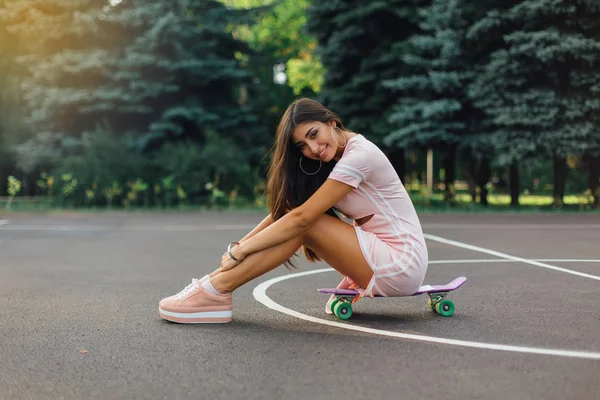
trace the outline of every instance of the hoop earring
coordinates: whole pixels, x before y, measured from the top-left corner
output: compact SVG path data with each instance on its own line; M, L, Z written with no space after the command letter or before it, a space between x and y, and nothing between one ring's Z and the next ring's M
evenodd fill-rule
M340 132L344 139L344 145L342 146L337 143L337 141L334 136L333 127L330 127L331 134L333 139L337 146L344 149L347 143L347 139L339 127L336 127L336 129Z
M323 161L319 160L319 167L316 171L312 173L308 173L303 169L302 164L302 159L305 158L301 156L299 162L300 169L301 169L303 173L310 176L315 175L321 170L322 166L322 162Z

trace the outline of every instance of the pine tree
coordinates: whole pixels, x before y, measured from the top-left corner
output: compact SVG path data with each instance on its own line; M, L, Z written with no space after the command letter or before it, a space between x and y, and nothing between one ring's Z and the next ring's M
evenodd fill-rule
M167 143L179 143L204 147L210 153L212 174L219 174L222 182L227 179L220 172L248 170L249 163L258 164L262 160L270 139L247 101L253 86L251 74L242 66L245 53L250 53L247 44L233 37L230 26L245 20L251 11L230 9L217 0L158 2L81 0L77 1L49 0L25 23L18 18L13 19L14 32L24 37L33 36L50 21L58 26L40 46L30 49L28 58L23 58L33 75L23 85L30 112L28 122L38 134L38 138L21 146L21 153L56 147L61 160L65 155L82 153L89 142L85 137L98 134L98 125L121 137L127 137L131 149L154 154ZM214 153L213 148L234 146L236 157L230 157L230 152ZM248 171L241 180L252 188L252 178Z
M234 39L227 31L227 25L240 19L240 11L230 10L217 1L197 1L179 0L168 4L133 1L111 7L107 5L74 14L72 31L81 31L86 47L80 49L75 46L57 52L36 66L40 70L51 71L56 79L50 82L39 72L30 83L29 97L32 113L30 121L35 126L75 136L86 130L93 130L99 121L106 120L117 132L136 132L139 146L144 147L154 140L163 141L173 137L203 138L203 130L208 127L224 133L229 132L245 147L251 144L254 118L240 101L239 87L251 77L241 66L235 55L248 51L246 45ZM99 32L101 39L91 40L91 32Z
M500 15L522 0L461 0L461 6L464 18L468 21L468 27L463 45L466 58L464 61L472 66L474 76L477 77L483 74L492 54L499 49L504 48L503 29L494 23L495 15ZM487 185L491 177L491 166L495 150L493 136L497 128L493 122L493 118L478 106L477 100L479 93L473 89L473 81L469 86L469 100L476 105L478 112L477 116L473 119L471 128L474 133L463 145L470 145L470 151L465 152L467 178L473 182L472 195L475 199L475 185L479 188L482 202L486 201ZM508 166L508 180L511 197L511 206L519 206L519 169L517 160L512 160ZM488 24L485 34L479 35L472 34L483 23ZM498 164L498 160L493 160Z
M14 54L14 61L20 66L22 97L26 107L24 121L34 136L24 138L25 142L16 147L17 165L26 173L31 173L40 166L50 166L60 158L61 148L69 142L69 135L77 129L70 126L72 121L77 120L79 102L83 102L88 96L89 88L97 83L102 75L102 63L98 64L98 60L106 60L108 52L100 54L86 51L97 46L98 39L107 36L101 33L104 27L85 17L91 12L99 13L109 3L99 0L80 0L76 1L56 0L39 1L33 0L15 0L6 2L4 7L0 12L0 18L12 40L18 44L19 51Z
M394 124L395 130L386 137L384 142L388 145L411 148L430 148L440 151L444 156L446 201L453 200L453 185L455 178L455 158L457 149L470 140L465 139L473 125L470 121L476 114L467 97L466 89L473 76L471 66L466 62L462 44L466 24L458 0L434 0L430 6L419 11L421 33L411 37L408 42L409 46L403 60L415 73L384 82L385 86L394 90L399 97L390 116L390 122ZM474 144L470 143L465 147L470 147Z
M518 3L505 12L493 11L475 25L470 33L472 37L484 37L491 31L502 30L505 46L493 52L489 62L473 87L473 93L478 105L492 117L495 126L494 143L501 161L508 164L515 160L537 157L551 157L554 162L554 203L557 207L562 205L566 175L566 157L570 154L580 156L588 154L597 154L600 149L600 140L597 128L600 105L599 89L600 85L600 29L597 23L600 17L600 3L590 0L526 0Z
M252 106L261 111L261 119L270 132L275 132L280 119L285 109L297 96L314 97L319 92L323 79L323 67L315 54L316 40L306 33L307 9L312 0L281 0L277 1L267 0L221 0L227 4L253 10L255 15L251 24L236 25L233 33L249 44L254 53L247 60L249 68L255 76L254 81L258 83L250 94ZM285 70L285 81L274 79L276 69Z
M147 4L140 2L116 14L111 20L131 30L136 40L125 48L123 58L117 63L114 79L122 91L99 101L95 107L99 110L112 107L119 115L123 130L136 129L136 122L140 114L150 120L148 132L141 137L147 141L189 137L202 140L204 129L212 129L238 141L241 148L255 151L256 140L265 138L257 136L256 118L249 110L249 106L244 103L240 90L244 84L249 84L251 77L235 57L250 52L246 44L233 38L227 30L229 24L240 22L243 17L242 10L230 10L218 1L198 1L180 0L176 2Z
M403 177L403 153L401 148L385 148L383 140L393 128L387 118L397 96L383 86L383 80L396 78L405 66L401 59L403 51L402 43L418 30L417 8L428 1L393 0L384 1L330 0L326 2L314 3L308 10L308 29L317 39L319 47L317 52L326 70L325 82L320 94L320 100L329 107L343 116L346 125L355 132L363 133L376 143L384 147L401 178Z

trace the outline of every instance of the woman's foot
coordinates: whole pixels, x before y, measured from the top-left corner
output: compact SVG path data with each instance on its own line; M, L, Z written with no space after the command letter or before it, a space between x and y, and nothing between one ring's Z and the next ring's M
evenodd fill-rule
M159 302L159 313L162 318L173 322L182 323L227 323L232 321L232 297L231 293L223 294L217 292L211 283L210 277L207 275L200 279L193 279L192 283L185 288L178 294L165 298Z

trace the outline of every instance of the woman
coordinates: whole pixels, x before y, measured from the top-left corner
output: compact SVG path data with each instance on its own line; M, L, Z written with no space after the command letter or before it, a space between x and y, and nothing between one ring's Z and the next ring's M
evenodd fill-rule
M404 296L413 294L422 285L428 262L428 254L420 223L412 203L396 172L383 152L366 138L345 128L338 116L313 99L299 99L288 107L278 126L272 163L268 175L267 192L270 215L238 242L232 243L222 258L220 268L201 279L196 279L178 294L164 299L158 304L161 318L180 323L224 323L232 320L232 291L282 264L290 263L291 258L302 246L309 261L323 260L345 277L338 287L354 287L360 292L360 297L377 295L388 296ZM334 210L353 220L353 226L336 217Z

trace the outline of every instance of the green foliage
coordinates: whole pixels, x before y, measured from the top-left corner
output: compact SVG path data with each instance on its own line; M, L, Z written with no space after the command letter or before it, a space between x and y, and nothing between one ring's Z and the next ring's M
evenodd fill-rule
M103 189L103 193L106 199L106 203L109 210L112 207L113 203L113 198L122 194L123 190L122 186L117 181L113 181L111 185Z
M392 104L396 99L396 95L383 87L382 81L395 78L406 71L406 64L402 61L404 43L418 30L417 9L427 1L409 1L401 0L358 2L351 2L340 0L331 0L326 2L313 2L308 9L308 31L316 37L319 45L317 52L326 70L325 80L320 96L323 103L343 116L345 125L354 131L366 134L369 138L380 144L382 140L391 130L391 126L387 119Z
M249 112L248 107L239 104L238 90L242 84L249 82L250 76L240 66L235 54L249 52L244 42L234 40L226 31L227 25L238 16L215 1L189 3L178 1L167 5L162 3L139 5L128 9L124 7L108 19L126 28L133 25L135 30L135 41L125 47L123 58L117 63L114 78L116 89L115 97L104 103L95 103L96 108L112 107L131 124L127 126L120 125L120 129L134 129L141 134L139 145L144 148L171 138L187 138L202 142L206 129L230 130L230 135L237 138L250 148L252 144L250 139L256 132L256 120ZM148 125L136 128L134 116L136 111L147 117ZM128 97L122 97L123 90L127 90ZM229 111L235 107L235 114Z
M505 45L492 52L488 62L471 89L471 94L477 103L493 120L494 131L493 140L500 164L508 164L521 158L555 154L564 157L568 154L582 155L589 151L598 152L600 139L596 129L600 107L600 39L597 23L600 13L600 3L582 1L572 2L560 0L528 0L520 2L504 12L493 10L471 28L468 35L473 41L498 31L502 32Z
M400 95L389 118L395 129L383 140L387 145L401 147L419 147L442 148L460 145L463 137L468 134L472 115L465 89L472 78L472 68L466 62L462 46L462 38L466 23L463 17L457 0L434 0L430 6L419 11L422 21L420 25L422 33L411 36L403 61L415 73L386 81L384 85Z
M13 39L7 31L2 16L3 1L0 1L0 113L0 196L5 192L6 173L17 172L12 170L14 169L15 159L12 148L21 141L31 136L29 131L23 121L24 115L24 111L21 104L21 89L20 91L21 75L20 70L15 60L18 48L21 44Z
M22 182L16 178L12 176L8 176L8 190L7 190L9 197L8 201L5 206L6 210L10 210L12 202L14 198L20 191L22 186Z
M324 69L323 65L315 58L313 54L309 53L305 55L305 59L290 59L287 63L287 73L289 82L289 86L293 89L295 95L299 95L307 88L316 94L320 91L324 81L323 79Z
M471 194L484 199L486 190L505 190L489 183L492 170L504 178L504 166L512 166L513 199L519 199L519 189L533 190L533 177L549 187L565 186L563 177L570 171L567 191L593 194L599 204L600 146L599 122L600 94L600 3L587 0L379 0L367 2L292 0L176 0L169 2L82 0L0 0L0 193L10 193L5 185L7 175L18 176L24 183L18 194L47 195L56 205L117 206L181 206L187 204L231 205L253 198L261 204L265 155L283 109L297 96L317 97L344 118L345 125L381 145L398 171L404 164L404 150L409 156L423 148L436 148L436 174L453 195L454 166L451 162L456 147L460 153L460 175L469 181ZM273 82L274 68L283 67L287 78L285 85ZM520 186L515 178L519 161L523 177ZM420 171L411 171L416 181ZM562 198L561 188L553 194Z
M21 188L21 181L12 176L8 176L8 192L9 196L13 197L17 195L20 192Z
M122 185L132 178L143 176L148 166L148 162L140 151L131 145L130 141L123 137L116 134L106 126L98 126L95 131L84 134L83 138L73 151L73 154L63 158L58 166L57 173L62 174L74 173L81 186L90 187L95 184L101 188L110 187L115 181Z
M78 184L78 179L74 178L73 173L65 173L61 175L61 179L63 183L62 192L62 193L65 198L72 194L75 190Z
M253 157L253 165L260 164L285 108L299 95L313 97L322 86L324 70L315 52L316 46L316 39L307 33L304 28L307 19L306 10L311 0L221 0L226 4L238 8L257 10L248 24L236 25L232 27L234 36L246 42L252 50L251 56L242 57L242 63L253 75L252 84L247 86L247 95L250 106L260 116L261 122L269 134L260 154L256 153ZM286 79L284 83L279 83L274 80L276 69L285 75Z
M235 30L240 38L248 42L252 49L262 55L261 62L270 58L270 62L265 64L267 74L274 63L281 63L286 64L287 83L297 95L307 89L315 93L319 91L323 82L324 68L315 54L316 40L305 31L305 26L307 22L307 15L306 11L311 1L307 0L230 0L225 2L237 7L264 7L263 11L259 14L251 25L236 26Z
M34 46L25 46L25 55L19 59L30 73L24 81L25 97L29 111L28 124L37 132L36 138L20 145L19 152L22 170L32 171L40 165L51 165L72 151L82 137L95 129L97 123L106 123L120 135L127 135L133 146L151 153L170 140L191 140L202 144L206 130L213 129L228 133L245 152L243 159L249 160L265 150L267 137L256 116L248 105L243 104L242 89L251 83L251 75L242 68L236 54L249 52L248 46L227 32L228 25L244 23L243 12L228 9L216 1L190 2L182 0L169 3L125 2L112 6L89 0L76 2L51 0L52 4L28 15L27 24L19 17L28 2L19 0L3 16L14 36L29 38L49 23L64 22ZM34 157L23 157L30 152Z

